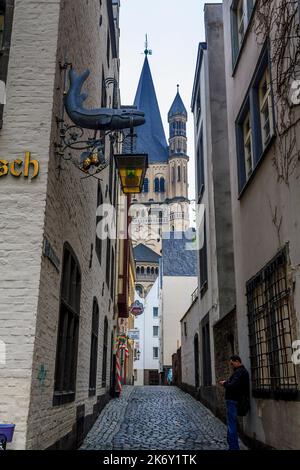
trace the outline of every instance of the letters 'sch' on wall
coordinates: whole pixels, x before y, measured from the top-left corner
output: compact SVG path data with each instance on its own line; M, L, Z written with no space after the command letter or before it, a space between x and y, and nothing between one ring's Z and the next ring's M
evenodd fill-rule
M31 158L31 152L25 152L24 161L20 158L14 160L10 162L4 159L0 159L0 177L6 176L10 174L14 177L21 177L33 179L37 177L39 173L39 162L36 160Z

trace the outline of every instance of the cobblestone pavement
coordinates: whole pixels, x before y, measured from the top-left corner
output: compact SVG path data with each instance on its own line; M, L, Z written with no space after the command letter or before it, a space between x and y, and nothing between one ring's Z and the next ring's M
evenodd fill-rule
M132 387L126 386L123 390L121 397L110 401L87 436L82 448L86 450L136 450L140 449L151 450L222 450L227 449L226 434L226 426L199 402L176 387Z

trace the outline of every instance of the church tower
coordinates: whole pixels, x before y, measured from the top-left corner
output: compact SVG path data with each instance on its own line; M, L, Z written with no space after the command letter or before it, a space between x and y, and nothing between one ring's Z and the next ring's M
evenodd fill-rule
M151 72L148 57L150 52L146 46L144 63L135 98L134 105L145 113L146 123L135 130L137 137L135 151L148 154L149 164L144 183L143 192L134 196L132 200L131 212L133 229L131 233L134 247L145 245L157 254L161 255L163 235L167 232L185 232L190 227L189 216L188 183L188 165L186 127L187 119L187 112L179 93L179 89L169 112L168 117L170 131L169 146L166 138Z
M179 92L179 85L177 85L177 93L172 105L168 114L169 130L169 156L168 160L170 185L169 186L168 198L171 205L171 219L173 213L173 220L171 220L171 230L176 231L186 231L189 227L189 210L188 187L188 166L189 158L187 155L187 140L186 125L188 117L187 112Z

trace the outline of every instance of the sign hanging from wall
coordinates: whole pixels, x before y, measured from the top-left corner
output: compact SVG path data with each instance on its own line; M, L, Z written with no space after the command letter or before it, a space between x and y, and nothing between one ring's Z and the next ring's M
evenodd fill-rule
M130 313L135 316L138 316L144 313L144 307L142 303L140 301L136 300L131 306L130 309Z
M127 335L130 340L134 340L135 341L140 339L140 331L137 329L131 329L133 330L128 330L128 331Z

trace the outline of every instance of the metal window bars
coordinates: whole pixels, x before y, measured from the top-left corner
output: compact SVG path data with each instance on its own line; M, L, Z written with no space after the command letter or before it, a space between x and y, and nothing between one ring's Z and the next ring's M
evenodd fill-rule
M295 366L291 359L292 355L291 304L290 290L287 280L287 246L277 254L277 256L246 284L248 313L249 338L253 396L258 398L295 399L298 394L298 390Z

